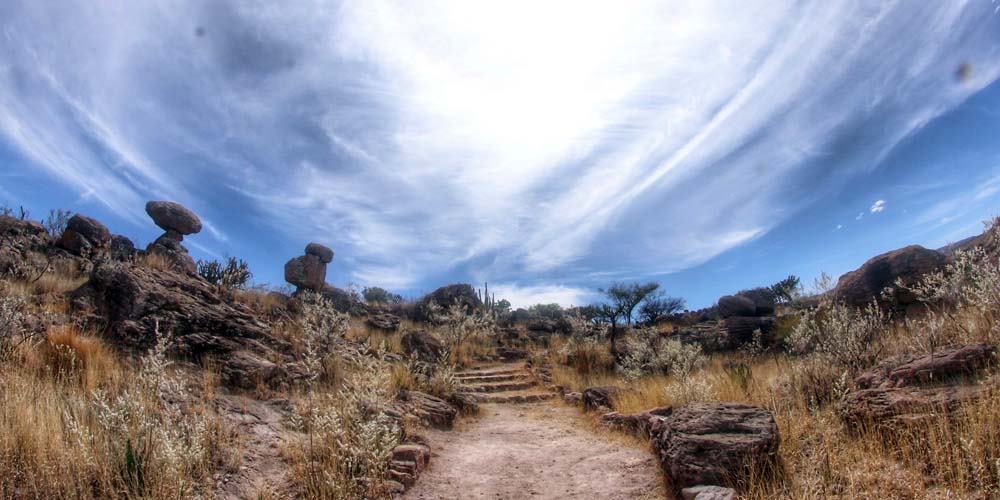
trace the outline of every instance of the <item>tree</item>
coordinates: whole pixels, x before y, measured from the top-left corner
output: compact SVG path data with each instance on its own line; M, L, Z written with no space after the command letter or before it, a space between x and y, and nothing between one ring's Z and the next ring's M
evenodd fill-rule
M494 306L494 310L499 314L507 314L511 309L511 304L508 300L504 299L500 299Z
M789 275L788 277L774 284L769 287L778 301L784 303L791 302L800 292L800 280L797 276Z
M624 307L620 304L608 303L598 304L590 306L590 312L595 323L609 324L609 337L611 352L615 359L618 359L617 341L619 330L618 328L619 322L624 316Z
M656 323L659 319L673 314L683 309L685 305L685 301L683 298L666 296L663 292L657 292L649 295L642 303L639 308L639 316L643 323L651 325Z
M362 290L361 294L365 303L370 304L398 304L403 302L403 298L401 295L390 292L380 287L366 287Z
M619 311L628 328L631 328L634 311L638 305L659 288L659 284L654 282L650 282L645 284L635 283L630 284L620 283L614 283L606 289L599 289L608 299L615 309Z

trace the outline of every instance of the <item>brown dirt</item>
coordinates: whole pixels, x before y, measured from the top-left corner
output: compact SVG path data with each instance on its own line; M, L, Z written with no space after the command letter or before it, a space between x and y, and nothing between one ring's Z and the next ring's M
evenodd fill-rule
M641 446L621 437L593 432L578 409L558 403L519 405L482 405L480 418L466 423L465 429L450 431L427 431L433 455L430 466L403 498L412 500L489 498L494 499L648 499L665 497L662 478L652 454Z

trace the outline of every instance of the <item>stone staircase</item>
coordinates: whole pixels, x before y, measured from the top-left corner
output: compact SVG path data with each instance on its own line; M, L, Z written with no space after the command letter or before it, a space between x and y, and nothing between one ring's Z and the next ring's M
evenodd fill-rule
M537 381L526 368L523 363L506 363L474 367L468 370L456 373L456 377L461 385L458 391L464 395L472 398L478 403L527 403L543 401L556 397L554 393L546 390L539 385Z

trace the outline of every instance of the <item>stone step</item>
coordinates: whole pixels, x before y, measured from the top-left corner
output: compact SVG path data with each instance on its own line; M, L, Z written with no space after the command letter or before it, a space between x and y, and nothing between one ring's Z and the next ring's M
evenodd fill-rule
M529 389L537 385L534 381L517 381L515 382L505 382L484 384L468 385L464 385L459 389L463 392L480 393L491 393L517 391Z
M471 393L470 395L479 403L511 404L540 402L554 398L557 394L550 392L510 392L508 393Z
M456 375L456 378L463 383L468 384L505 382L516 381L521 381L530 379L530 374L521 372L517 374L499 375L470 375L464 376Z
M462 378L465 377L499 376L518 375L526 373L523 368L511 368L507 369L498 369L477 371L469 370L455 373L456 377Z

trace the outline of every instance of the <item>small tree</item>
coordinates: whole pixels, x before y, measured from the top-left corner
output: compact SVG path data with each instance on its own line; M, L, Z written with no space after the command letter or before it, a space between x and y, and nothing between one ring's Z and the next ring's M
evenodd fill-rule
M617 341L619 334L619 323L623 318L625 313L624 308L621 304L608 303L591 305L589 311L593 322L606 324L610 327L608 334L610 343L611 353L617 360L618 354L617 345Z
M800 294L800 280L797 276L789 275L788 277L774 284L769 287L773 293L778 302L785 303L791 302L794 298Z
M65 230L68 224L69 219L73 216L73 212L68 210L58 209L56 210L50 210L48 216L42 223L49 235L53 237L59 237Z
M612 309L619 311L628 328L632 326L633 315L637 306L641 303L651 294L659 288L659 284L654 282L650 282L645 284L635 283L630 284L620 283L614 283L606 289L600 289L598 290L606 296L613 307Z
M221 286L230 289L241 289L245 288L252 278L252 273L249 269L248 263L243 260L232 257L227 257L225 264L215 260L207 261L199 260L197 264L199 275L211 284Z
M398 304L403 302L403 298L401 295L390 292L380 287L365 287L361 293L365 303L370 304Z
M661 292L656 292L648 296L642 303L639 308L639 317L644 324L651 325L656 323L659 319L673 314L683 309L685 305L685 301L683 298L667 296Z

